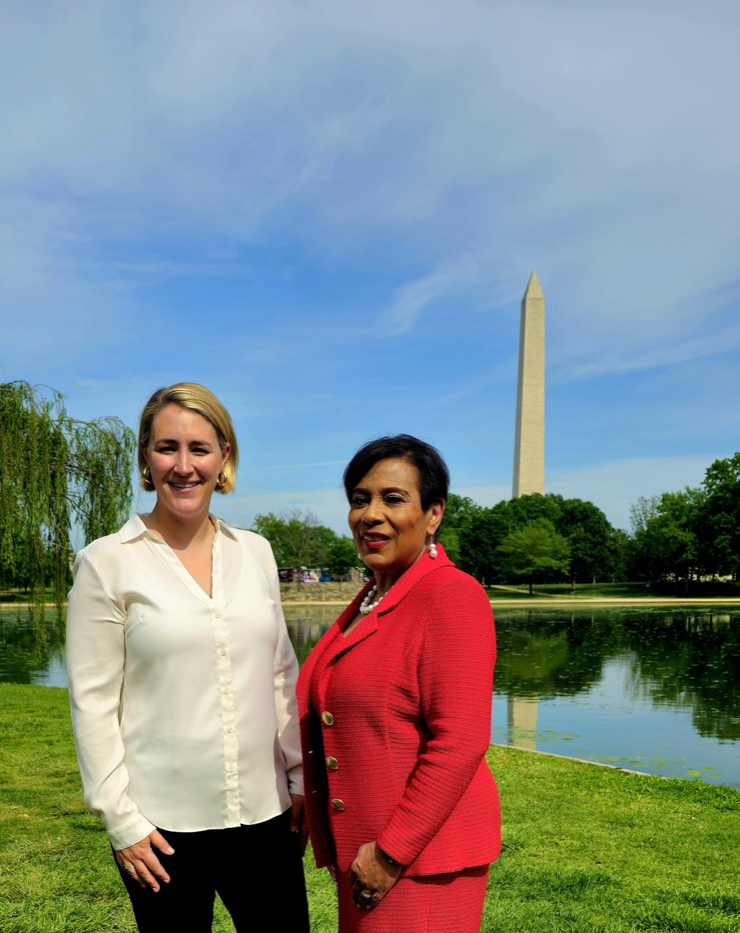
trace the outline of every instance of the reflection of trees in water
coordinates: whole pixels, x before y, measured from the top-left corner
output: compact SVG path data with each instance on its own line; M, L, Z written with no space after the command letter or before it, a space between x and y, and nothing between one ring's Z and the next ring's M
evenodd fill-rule
M32 620L15 614L0 613L0 680L11 683L28 684L32 683L34 674L44 673L49 670L50 654L63 649L65 636L64 626L56 621L56 614L48 613L43 633L40 632L39 625Z
M320 611L314 615L303 610L300 617L291 617L286 620L289 634L300 666L302 666L310 652L324 633L333 623L335 616L339 616L339 611L332 612Z
M614 615L603 613L585 615L573 612L560 614L556 617L533 610L504 616L497 626L498 655L495 676L497 693L504 693L510 696L550 698L557 696L571 696L587 690L600 681L604 660L613 653L619 641L619 629L614 623Z
M565 614L531 610L503 615L497 626L498 652L496 691L514 697L538 697L571 696L587 690L600 681L605 660L629 652L632 657L631 682L636 692L658 705L691 708L694 727L700 735L729 740L740 739L740 612L598 611L589 616L582 611Z
M656 705L683 706L691 708L694 727L700 735L717 737L721 740L736 740L740 738L740 613L657 613L645 612L631 615L624 620L625 643L634 654L631 676L635 689L651 698Z

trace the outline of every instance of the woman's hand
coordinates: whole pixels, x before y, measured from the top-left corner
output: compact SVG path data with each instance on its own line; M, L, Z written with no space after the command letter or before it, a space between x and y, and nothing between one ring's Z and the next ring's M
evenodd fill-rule
M291 832L300 833L301 839L301 853L305 854L308 838L308 834L304 810L304 796L291 793L291 813L290 828Z
M376 842L370 842L361 846L349 870L349 880L352 890L352 898L357 907L361 909L369 909L373 907L384 897L397 881L402 869L401 865L393 864L384 856Z
M174 850L158 831L154 830L151 834L132 846L114 852L118 863L127 874L143 888L150 887L155 893L159 891L160 887L158 879L166 883L170 882L170 877L155 854L153 846L168 856L174 854Z

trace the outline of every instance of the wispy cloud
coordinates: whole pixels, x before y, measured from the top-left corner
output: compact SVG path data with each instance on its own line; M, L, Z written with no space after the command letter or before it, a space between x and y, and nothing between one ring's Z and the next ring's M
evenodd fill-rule
M440 268L427 275L404 284L395 291L392 304L384 313L384 330L386 334L399 334L411 329L425 308L441 297L456 293L461 293L479 281L479 275L474 260L462 260L454 264Z
M582 364L576 363L564 366L561 372L556 373L556 382L565 379L574 380L585 379L610 374L631 372L672 365L704 357L733 351L740 346L740 326L735 326L718 333L704 336L674 344L654 346L648 349L631 353L624 351L620 354L602 353Z

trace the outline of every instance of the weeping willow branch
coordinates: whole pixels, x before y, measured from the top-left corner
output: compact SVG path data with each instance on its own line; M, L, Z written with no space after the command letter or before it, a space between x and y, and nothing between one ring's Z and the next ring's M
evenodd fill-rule
M104 418L85 423L68 417L62 395L53 389L43 392L25 382L0 383L0 588L21 588L29 590L35 623L42 629L45 589L51 586L59 614L69 582L72 555L71 530L74 521L81 527L86 542L115 531L127 517L132 498L131 475L135 445L134 433L117 418Z

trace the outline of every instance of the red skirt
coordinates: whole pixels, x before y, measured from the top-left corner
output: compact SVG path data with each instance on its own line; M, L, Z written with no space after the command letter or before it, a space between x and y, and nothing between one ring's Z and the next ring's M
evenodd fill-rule
M370 910L360 909L353 902L347 873L338 872L338 889L339 933L444 933L479 933L487 881L489 866L484 865L456 872L433 875L402 877L379 904Z

